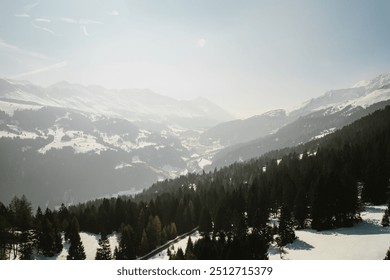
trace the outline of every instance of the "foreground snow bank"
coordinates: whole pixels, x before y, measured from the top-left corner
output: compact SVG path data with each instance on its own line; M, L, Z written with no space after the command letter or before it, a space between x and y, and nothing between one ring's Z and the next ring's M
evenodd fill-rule
M387 250L390 245L390 227L383 228L380 223L386 206L367 206L364 212L361 213L363 221L351 228L342 228L318 232L310 229L298 230L296 232L298 239L284 248L285 253L281 254L283 259L306 260L312 259L323 260L380 260L384 258ZM269 251L269 259L276 260L281 258L280 252L278 248L271 247Z

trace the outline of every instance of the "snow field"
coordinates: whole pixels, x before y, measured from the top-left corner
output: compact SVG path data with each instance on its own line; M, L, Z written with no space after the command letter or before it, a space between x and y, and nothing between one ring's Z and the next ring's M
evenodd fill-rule
M390 245L390 227L384 228L380 223L386 206L367 206L365 211L361 213L363 221L353 227L347 228L340 228L318 232L311 229L297 230L296 233L298 239L284 247L285 253L282 254L282 259L301 260L382 260L385 256L386 252ZM281 259L279 248L271 247L269 250L269 256L270 260L276 260Z

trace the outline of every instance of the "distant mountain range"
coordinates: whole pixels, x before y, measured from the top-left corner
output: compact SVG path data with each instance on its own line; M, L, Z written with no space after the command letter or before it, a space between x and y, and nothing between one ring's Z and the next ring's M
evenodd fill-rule
M15 195L26 194L34 205L58 205L62 202L75 203L98 197L124 192L138 192L157 181L203 170L208 170L256 157L268 151L296 145L328 134L390 102L390 73L379 76L370 81L361 81L351 88L330 91L290 110L279 109L243 120L236 120L225 110L203 98L186 101L181 101L160 95L149 90L111 90L96 86L85 86L63 82L58 83L46 88L34 85L28 82L0 79L0 192L5 204Z
M32 198L33 203L56 205L61 202L74 203L92 198L130 190L136 192L157 181L201 170L204 164L209 162L199 156L207 149L198 143L199 135L207 128L220 122L231 120L232 116L218 106L203 98L186 101L180 101L160 95L148 90L110 90L95 86L84 86L63 82L44 88L25 82L0 79L0 125L1 175L0 189L3 199L9 200L15 195L25 194Z
M221 150L212 158L213 163L208 169L228 165L237 161L242 161L259 156L266 152L276 149L297 145L333 132L338 129L372 112L377 109L382 108L390 102L390 73L385 73L369 81L359 82L352 88L332 90L317 98L312 99L290 110L279 110L273 111L241 121L232 121L215 126L202 134L201 139L216 143L231 143L232 145Z

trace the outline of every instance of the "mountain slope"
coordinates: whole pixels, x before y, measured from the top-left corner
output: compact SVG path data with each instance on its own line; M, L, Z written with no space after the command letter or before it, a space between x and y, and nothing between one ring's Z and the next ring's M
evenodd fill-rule
M243 120L235 120L219 124L205 131L200 137L200 143L207 145L217 142L223 146L229 146L250 141L267 135L273 132L287 123L289 122L284 110L275 110Z
M390 74L382 74L364 85L359 87L330 91L315 99L310 100L299 107L289 111L286 116L285 120L286 124L277 128L274 132L254 140L225 148L218 152L212 160L213 164L207 168L211 170L216 167L219 167L231 164L237 161L247 160L251 158L259 156L271 150L294 146L325 135L331 133L356 120L368 114L389 104L390 96ZM261 126L257 127L250 127L254 130L264 128Z

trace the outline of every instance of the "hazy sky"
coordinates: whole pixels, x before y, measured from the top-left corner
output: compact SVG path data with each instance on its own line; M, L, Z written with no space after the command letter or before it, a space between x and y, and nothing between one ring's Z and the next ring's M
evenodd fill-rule
M289 107L321 94L330 89L348 87L360 80L372 78L381 73L390 71L390 1L346 0L300 1L256 0L230 1L224 0L67 0L0 0L0 77L28 80L41 85L48 85L63 80L89 85L96 84L111 88L149 88L158 93L180 99L189 99L199 96L208 98L239 117L245 117L273 109Z

